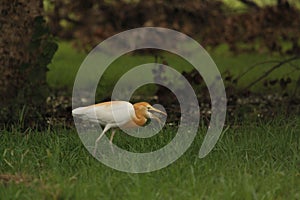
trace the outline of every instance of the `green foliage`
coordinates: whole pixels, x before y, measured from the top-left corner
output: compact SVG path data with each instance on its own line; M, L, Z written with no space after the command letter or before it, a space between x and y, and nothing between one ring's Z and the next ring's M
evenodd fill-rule
M28 129L25 133L21 133L17 128L12 131L3 130L0 136L0 196L4 199L135 199L298 199L300 195L299 165L300 161L299 148L300 140L299 127L300 123L299 118L277 118L268 122L256 121L245 122L241 125L234 125L224 132L213 151L203 159L199 159L197 155L206 131L206 127L201 127L192 145L182 157L166 168L154 172L143 174L130 174L117 171L100 163L89 154L82 144L75 130L58 129L39 132ZM157 140L136 142L140 139L134 139L121 132L117 132L115 136L115 143L129 150L136 149L143 151L147 148L159 148L161 144L166 144L170 138L176 132L176 127L169 127L158 135Z

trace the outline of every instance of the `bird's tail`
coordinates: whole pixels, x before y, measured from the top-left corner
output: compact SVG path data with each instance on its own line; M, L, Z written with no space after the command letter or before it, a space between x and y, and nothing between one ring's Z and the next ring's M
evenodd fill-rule
M73 117L82 119L83 120L87 120L89 121L98 123L98 120L93 108L93 107L88 106L86 107L80 107L73 110L72 109L72 113Z
M86 113L87 108L85 107L79 107L77 108L72 110L72 115L75 116L79 116L87 114Z

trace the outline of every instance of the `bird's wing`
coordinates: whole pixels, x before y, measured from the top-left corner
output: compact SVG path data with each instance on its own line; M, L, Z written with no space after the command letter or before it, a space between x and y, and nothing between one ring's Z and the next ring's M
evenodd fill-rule
M117 126L123 125L124 124L130 121L135 113L133 106L131 103L124 101L112 101L110 102L105 102L90 106L77 108L72 111L73 116L77 116L83 119L91 121L97 122L104 125L109 124L113 124Z

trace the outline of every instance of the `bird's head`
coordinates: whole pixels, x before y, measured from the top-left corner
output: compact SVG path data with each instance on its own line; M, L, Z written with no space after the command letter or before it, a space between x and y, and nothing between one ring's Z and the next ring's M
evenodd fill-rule
M153 112L160 113L166 116L168 115L164 112L155 108L148 103L146 102L138 102L140 103L136 103L133 105L136 113L138 116L142 116L148 119L153 119L157 120L160 124L162 123L160 119L151 112Z

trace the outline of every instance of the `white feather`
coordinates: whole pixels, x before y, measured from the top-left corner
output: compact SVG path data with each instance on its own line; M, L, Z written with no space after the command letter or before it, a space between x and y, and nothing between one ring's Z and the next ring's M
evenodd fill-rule
M132 120L132 118L135 114L134 108L132 104L128 102L124 101L114 101L110 102L107 102L85 107L81 107L77 108L72 111L72 115L75 117L78 117L84 120L86 120L99 123L103 125L111 124L113 126L119 126L123 125Z

